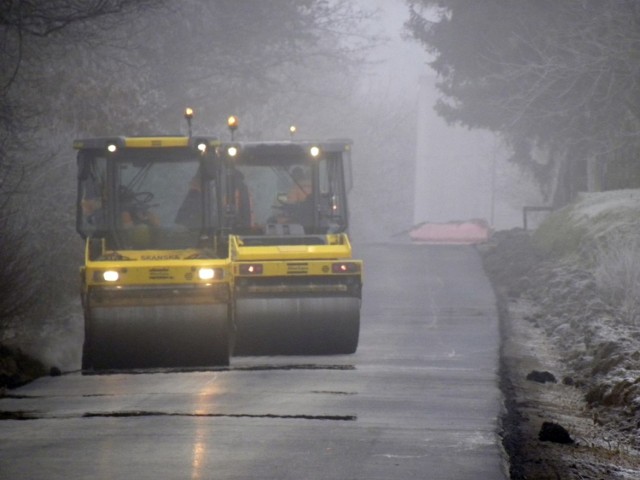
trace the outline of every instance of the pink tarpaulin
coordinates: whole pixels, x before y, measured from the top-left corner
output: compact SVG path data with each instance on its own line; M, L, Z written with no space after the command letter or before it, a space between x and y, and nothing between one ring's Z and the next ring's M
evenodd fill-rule
M469 220L471 221L442 223L426 223L416 226L410 232L410 237L412 241L417 242L435 244L475 244L484 242L488 240L490 236L490 228L486 221L482 220Z

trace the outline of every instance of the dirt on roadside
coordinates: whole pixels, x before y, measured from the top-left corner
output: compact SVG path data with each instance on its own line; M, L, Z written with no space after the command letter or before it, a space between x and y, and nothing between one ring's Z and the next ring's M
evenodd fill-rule
M6 389L16 388L32 381L37 378L47 374L45 366L40 362L17 348L7 346L0 343L0 397Z
M612 357L603 352L604 345L609 341L609 351L623 357L627 351L633 357L634 347L624 342L629 332L608 328L608 312L596 298L586 271L572 271L572 266L544 257L532 245L529 233L519 230L497 232L489 243L480 247L486 271L496 290L501 324L501 385L505 400L505 412L502 419L502 443L510 459L510 474L512 479L522 480L565 479L640 479L640 458L638 434L640 430L640 413L636 407L639 398L634 398L633 382L640 385L640 377L635 376L634 364L626 363L628 378L623 382L613 368L607 369ZM625 343L623 350L616 348L619 343ZM614 367L624 364L621 359ZM640 350L640 339L635 346Z

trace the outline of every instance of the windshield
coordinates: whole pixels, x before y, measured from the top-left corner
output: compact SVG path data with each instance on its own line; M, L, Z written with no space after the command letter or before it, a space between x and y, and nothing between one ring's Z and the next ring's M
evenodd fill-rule
M324 160L310 162L304 158L299 162L294 161L248 162L239 162L228 170L227 193L228 203L235 203L235 231L241 233L261 234L273 232L284 232L291 234L327 233L333 231L343 231L346 227L346 203L341 163L337 160Z
M87 236L93 235L104 236L112 242L114 248L141 249L195 248L204 230L217 224L214 183L201 178L199 158L188 150L177 150L142 149L120 151L118 156L107 159L99 155L84 160L79 187L80 203L80 231Z

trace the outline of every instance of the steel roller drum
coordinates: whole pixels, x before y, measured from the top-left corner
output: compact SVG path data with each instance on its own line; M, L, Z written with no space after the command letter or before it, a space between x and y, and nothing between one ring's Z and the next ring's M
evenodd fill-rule
M95 307L90 309L89 316L85 321L85 351L83 355L83 369L90 368L97 370L145 368L167 368L225 366L229 364L229 330L228 309L226 305L202 304L198 305L127 306Z
M237 332L235 350L235 355L306 355L329 354L350 354L356 351L358 343L360 319L360 299L353 297L311 297L295 298L240 298L236 300L236 318Z

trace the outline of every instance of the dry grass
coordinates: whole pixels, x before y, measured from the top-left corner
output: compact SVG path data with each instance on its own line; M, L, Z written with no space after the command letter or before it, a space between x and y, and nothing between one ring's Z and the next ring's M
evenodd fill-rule
M603 300L611 307L617 318L627 325L637 326L640 320L640 240L634 236L611 234L597 248L594 255L595 262L594 275L597 290Z

